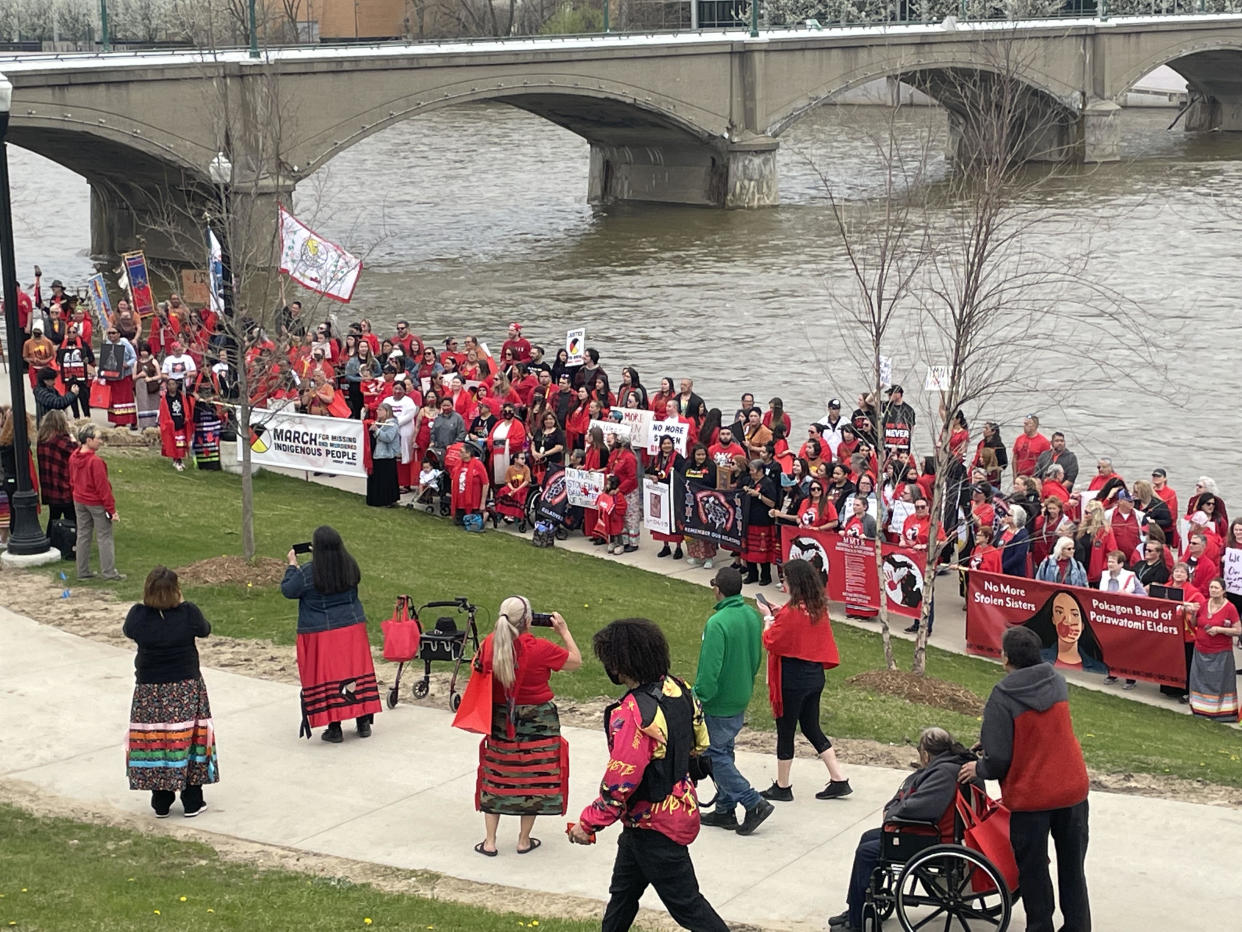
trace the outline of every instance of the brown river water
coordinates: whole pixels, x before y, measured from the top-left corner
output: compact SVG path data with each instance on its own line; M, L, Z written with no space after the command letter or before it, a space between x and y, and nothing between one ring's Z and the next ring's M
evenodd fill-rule
M874 200L883 176L868 138L884 129L887 111L872 107L823 107L787 131L780 152L781 207L746 212L634 204L604 208L587 204L588 145L578 137L527 113L497 104L439 111L375 136L348 150L298 188L296 211L321 233L366 256L352 306L332 307L341 325L367 315L383 335L402 317L428 340L476 332L497 352L509 320L522 320L527 336L553 353L568 327L584 326L615 384L622 364L634 365L652 392L662 376L693 376L698 393L730 416L742 391L752 390L761 404L778 394L795 422L795 439L834 395L846 399L848 416L862 380L839 300L849 298L850 280L825 200L821 172L861 211ZM1123 113L1123 161L1061 175L1037 192L1029 242L1056 263L1087 254L1086 278L1132 301L1130 322L1110 328L1111 339L1064 324L1064 338L1028 349L1037 380L1021 380L970 419L997 419L1010 445L1027 411L1040 412L1046 430L1064 429L1089 479L1096 455L1111 454L1122 475L1136 479L1163 465L1184 501L1200 473L1216 477L1227 500L1238 485L1238 400L1242 398L1242 197L1242 134L1167 132L1174 110L1138 109ZM31 153L10 147L17 257L24 284L34 263L73 286L90 274L88 188L84 180ZM907 342L893 348L894 372L921 416L917 442L926 449L933 396L921 392L926 360ZM943 117L932 109L908 108L900 121L912 141L928 126L942 135ZM1147 377L1131 345L1152 347L1165 365ZM1095 375L1101 359L1130 372L1127 380Z

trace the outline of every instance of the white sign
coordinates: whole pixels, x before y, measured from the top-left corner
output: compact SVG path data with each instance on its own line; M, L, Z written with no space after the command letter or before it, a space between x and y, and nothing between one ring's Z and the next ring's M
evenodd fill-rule
M672 437L677 452L683 456L687 455L687 449L690 424L667 419L654 423L651 427L647 450L649 454L654 455L658 453L660 443L665 436Z
M566 351L568 355L567 364L573 366L583 365L585 361L585 327L567 330L566 341Z
M567 468L565 474L567 498L570 505L579 507L594 508L599 495L603 493L605 474L601 471L592 471Z
M879 368L879 375L882 388L886 388L892 384L892 372L893 362L891 357L878 356Z
M630 440L632 436L632 431L631 426L623 422L618 422L611 420L594 420L589 421L588 432L593 428L599 427L603 434L606 442L609 435L614 435L619 439Z
M260 465L362 477L366 477L363 450L365 428L361 421L344 418L313 416L290 411L252 410L250 438L252 463ZM239 434L239 460L242 438Z
M654 423L654 412L646 409L613 408L614 413L619 411L622 417L622 423L630 428L631 445L637 448L646 448L650 441L651 430Z
M949 390L950 386L949 371L949 366L928 366L925 382L925 390L930 392L935 391L943 392Z
M672 504L671 490L667 483L657 481L649 477L643 477L643 522L650 531L667 535L674 533L670 527Z
M362 261L335 244L325 240L282 207L278 211L282 248L279 269L306 288L345 303L350 301L362 269Z

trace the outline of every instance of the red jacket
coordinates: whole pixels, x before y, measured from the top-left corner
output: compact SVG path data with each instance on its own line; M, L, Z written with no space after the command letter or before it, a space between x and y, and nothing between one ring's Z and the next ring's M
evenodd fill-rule
M482 509L487 497L487 490L490 484L486 468L477 458L471 458L466 466L458 468L452 475L451 502L454 511L477 511Z
M630 494L638 488L637 471L637 462L634 454L631 450L620 448L613 452L610 458L608 471L618 477L619 483L618 493L623 496Z
M158 418L162 456L175 459L185 458L191 452L191 444L194 432L194 399L183 392L179 395L183 403L183 421L184 427L182 432L183 446L177 447L177 432L169 409L167 393L161 397Z
M783 712L781 661L784 656L822 664L826 670L838 666L839 656L827 614L815 624L800 606L788 604L775 610L773 623L763 631L763 643L769 653L768 662L769 698L774 717L781 717Z
M116 510L115 501L108 476L106 463L85 445L75 450L70 456L69 462L70 480L74 502L82 505L102 506L109 515L114 514Z

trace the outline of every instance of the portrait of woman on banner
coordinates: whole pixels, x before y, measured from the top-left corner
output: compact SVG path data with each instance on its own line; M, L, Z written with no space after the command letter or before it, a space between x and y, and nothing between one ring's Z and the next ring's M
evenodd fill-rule
M1090 626L1086 611L1076 597L1070 591L1064 590L1055 593L1024 625L1034 631L1041 639L1043 659L1062 669L1080 669L1086 672L1108 674L1108 668L1104 661L1102 649Z

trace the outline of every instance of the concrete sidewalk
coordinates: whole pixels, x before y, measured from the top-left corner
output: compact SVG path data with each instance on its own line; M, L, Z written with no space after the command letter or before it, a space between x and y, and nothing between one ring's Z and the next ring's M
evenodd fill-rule
M210 809L193 827L238 838L404 868L430 870L464 879L606 900L616 829L607 831L596 848L573 847L562 837L565 819L541 819L535 829L545 846L531 857L515 856L516 820L502 820L501 857L486 860L471 849L482 836L482 821L472 806L478 739L451 728L449 712L403 705L378 715L373 738L359 741L348 728L344 746L298 739L298 688L209 669L204 671L219 737L222 783L206 789ZM87 641L0 608L0 776L30 782L57 795L149 814L147 794L126 790L123 744L132 687L133 652ZM691 850L705 894L727 920L789 930L822 929L828 916L841 910L854 847L861 831L878 824L881 809L906 773L871 767L848 768L856 793L843 801L819 802L812 797L826 779L819 763L799 760L794 769L795 802L783 805L753 837L705 828ZM1199 916L1195 928L1231 929L1242 912L1242 891L1208 866L1233 864L1242 835L1242 811L1141 797L1097 793L1092 796L1091 854L1087 863L1097 929L1122 931L1161 923L1183 928L1190 908ZM569 728L572 819L594 796L606 757L603 732ZM740 753L739 766L756 786L765 786L774 776L774 756ZM1011 929L1026 928L1019 905ZM659 910L659 901L649 894L643 904Z

